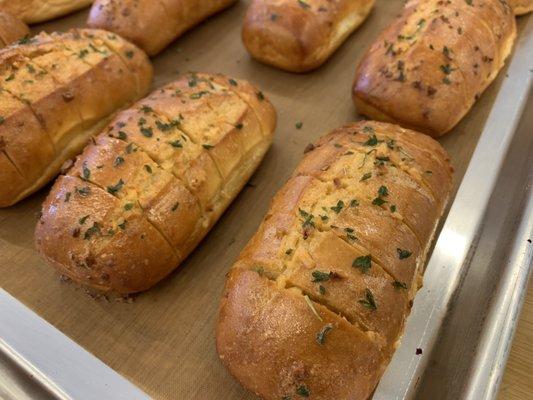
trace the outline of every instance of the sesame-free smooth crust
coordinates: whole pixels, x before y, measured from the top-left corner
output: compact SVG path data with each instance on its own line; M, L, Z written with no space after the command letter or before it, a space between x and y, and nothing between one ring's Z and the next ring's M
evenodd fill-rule
M0 48L4 47L12 43L25 37L30 34L28 26L22 21L11 14L4 11L0 11Z
M105 29L116 33L138 45L150 56L157 54L170 43L186 31L198 24L210 16L228 7L237 0L95 0L88 19L88 26L95 28Z
M207 233L253 173L272 142L276 119L274 108L261 92L246 82L219 75L190 74L155 91L129 108L117 114L111 123L92 142L77 159L72 168L57 180L44 204L35 235L37 248L44 258L61 273L82 284L103 291L125 294L138 292L148 289L175 269Z
M91 4L92 0L0 0L0 9L11 13L25 22L30 24L42 22L62 16L81 9Z
M533 11L533 0L509 0L509 3L513 9L514 12L517 16L526 14L532 11Z
M374 0L253 0L247 12L243 26L242 35L244 44L252 56L262 62L292 72L304 72L317 68L327 60L331 55L366 18L374 5Z
M513 12L506 1L496 0L431 0L427 1L410 0L399 17L379 36L363 57L357 70L353 87L353 99L358 111L374 119L396 123L437 137L448 132L460 121L491 82L495 79L511 52L516 36L516 24Z
M274 198L262 223L230 271L220 308L217 330L217 349L223 363L244 386L266 400L309 398L317 400L364 400L370 397L398 344L414 297L420 286L427 254L451 189L452 172L446 152L428 136L389 124L369 121L356 123L337 129L306 149L307 153L292 176Z
M64 33L42 33L34 37L22 40L0 51L0 185L0 208L12 205L39 189L59 173L62 164L79 153L93 134L103 127L112 113L141 97L148 91L152 76L152 68L146 55L136 47L114 34L99 30L75 29Z

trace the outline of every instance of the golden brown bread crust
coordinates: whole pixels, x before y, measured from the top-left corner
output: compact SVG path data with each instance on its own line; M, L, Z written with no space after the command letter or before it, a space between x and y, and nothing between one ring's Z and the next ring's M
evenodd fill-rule
M533 0L509 0L509 3L513 10L515 15L520 16L518 15L523 15L533 11Z
M148 90L152 75L152 68L146 55L133 45L108 32L95 30L73 30L60 34L41 34L0 51L0 77L2 84L0 91L0 134L1 144L0 149L4 156L4 162L11 162L12 168L0 170L0 181L10 183L0 187L0 208L12 205L40 188L56 175L64 162L79 153L91 135L101 128L113 112L143 96ZM21 176L15 178L14 170Z
M0 0L0 9L4 10L16 16L25 22L30 24L42 22L62 16L83 8L91 4L92 0Z
M398 344L412 301L420 284L427 253L451 189L452 173L447 154L438 143L424 135L389 124L369 121L351 124L330 133L308 148L306 155L290 179L274 198L261 226L245 248L230 272L221 305L217 330L217 349L223 362L234 376L247 388L266 400L307 397L311 399L342 399L361 400L369 398Z
M22 39L30 34L29 28L26 24L9 13L4 11L0 11L0 48L8 45L18 40Z
M37 247L45 259L62 273L82 284L101 290L124 294L146 290L174 270L207 233L253 173L272 142L276 120L275 111L263 94L246 82L219 75L190 74L157 90L128 109L120 112L103 132L99 134L77 159L72 168L56 182L43 206L42 216L35 233Z
M403 12L378 38L364 56L357 70L353 87L353 99L358 111L374 119L397 123L436 136L444 135L459 122L490 83L494 80L510 53L516 36L516 24L511 9L505 1L495 0L481 0L470 2L462 0L411 0L406 5Z
M88 26L95 28L105 29L116 33L138 45L150 56L157 54L176 38L208 17L228 7L237 0L95 0L88 19Z
M291 72L305 72L316 68L323 64L344 41L366 18L373 6L375 0L307 0L303 1L289 0L254 0L248 9L243 26L242 36L244 44L252 56L260 61Z

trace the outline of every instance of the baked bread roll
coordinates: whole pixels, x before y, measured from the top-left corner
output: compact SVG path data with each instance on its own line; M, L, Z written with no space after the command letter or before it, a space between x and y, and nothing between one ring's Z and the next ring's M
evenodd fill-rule
M274 109L262 93L248 83L218 75L193 74L182 78L156 91L130 108L118 114L109 126L80 155L71 169L57 180L43 206L42 215L36 229L36 247L49 264L75 281L99 290L123 294L146 290L172 272L207 233L254 172L272 141L276 117Z
M447 154L438 143L427 136L386 123L358 122L333 131L308 148L308 152L290 179L274 198L263 222L230 271L221 305L217 329L217 349L223 363L244 386L265 400L310 398L318 400L342 399L363 400L369 398L398 344L414 296L421 283L426 257L451 188L452 176Z
M448 0L411 0L406 5L402 13L378 38L364 56L357 70L353 87L353 99L358 111L374 119L397 123L434 136L440 136L450 131L464 116L502 68L512 49L516 36L516 25L512 11L505 0Z
M0 48L4 47L18 40L20 40L28 36L30 33L28 26L23 22L12 15L6 12L0 11Z
M253 0L246 14L242 33L243 41L247 49L253 57L262 62L290 72L305 72L316 68L323 64L331 55L366 18L373 6L375 0Z
M91 4L93 0L0 0L0 9L8 12L16 16L25 22L30 24L42 22L68 14L81 9Z
M157 54L183 33L212 15L233 4L237 0L160 0L156 1L150 0L95 0L88 19L89 27L105 29L116 33L138 45L150 56Z
M533 11L533 0L509 0L509 3L513 9L515 15L523 15Z
M152 68L146 55L134 46L115 35L108 32L95 30L73 30L63 34L41 34L0 51L0 207L5 207L13 204L39 189L59 173L62 164L79 153L90 137L104 126L113 112L141 97L148 91L152 75Z

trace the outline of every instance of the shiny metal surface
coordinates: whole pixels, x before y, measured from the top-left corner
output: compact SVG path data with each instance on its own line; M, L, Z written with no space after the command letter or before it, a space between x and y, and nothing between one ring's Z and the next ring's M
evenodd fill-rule
M483 331L474 363L473 373L465 391L465 400L486 400L495 399L509 353L520 309L523 303L530 275L533 255L533 246L530 241L533 236L533 193L530 186L523 207L523 215L511 248L510 255L504 267L504 271L500 279L501 283L497 291Z
M501 87L480 139L430 259L424 279L424 286L417 295L402 341L375 393L373 400L410 399L415 397L430 357L417 355L415 349L420 349L427 354L433 351L440 331L461 281L464 277L474 253L486 211L525 105L531 88L533 61L533 21L530 16L525 31L517 43L514 56L507 70L507 78ZM527 280L531 257L531 250L519 260L506 266L509 273L519 275L521 282ZM479 391L491 384L495 393L499 374L478 372L472 394L480 395ZM494 312L503 309L511 310L515 317L522 304L509 293L504 293L499 309L495 307ZM509 343L512 335L512 329L503 330L505 322L495 321L493 326L503 329L497 341ZM500 358L486 359L487 365L478 365L482 369L491 368L489 361L504 364L506 351L499 351ZM486 354L481 354L479 363L483 364ZM468 397L477 400L491 397ZM481 344L486 346L486 342L492 340L488 338ZM501 318L494 314L495 319Z
M145 400L150 398L128 381L60 332L12 297L6 292L0 289L0 352L18 366L26 375L26 379L19 377L10 376L11 389L5 389L6 393L16 396L27 391L23 389L33 380L38 381L41 387L36 393L43 396L48 393L58 399L109 400ZM18 380L26 381L25 386L15 385Z

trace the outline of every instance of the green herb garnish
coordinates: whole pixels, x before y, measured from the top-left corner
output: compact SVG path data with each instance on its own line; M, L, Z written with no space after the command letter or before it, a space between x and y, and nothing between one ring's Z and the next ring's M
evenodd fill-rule
M404 250L399 248L397 248L398 256L399 254L399 259L402 260L408 258L412 255L412 252L408 250Z
M357 301L365 307L370 309L375 310L377 309L377 305L374 298L373 294L369 288L365 289L365 298Z
M124 184L124 182L121 178L117 183L117 184L110 186L107 187L107 191L111 194L115 195L117 192L121 190Z
M317 334L316 337L316 341L321 345L323 345L325 342L326 337L329 332L333 329L333 325L330 323L329 323L323 327Z
M353 261L352 266L353 267L360 269L362 273L366 273L371 267L371 261L372 263L371 255L365 255L367 256L362 256L358 257Z

